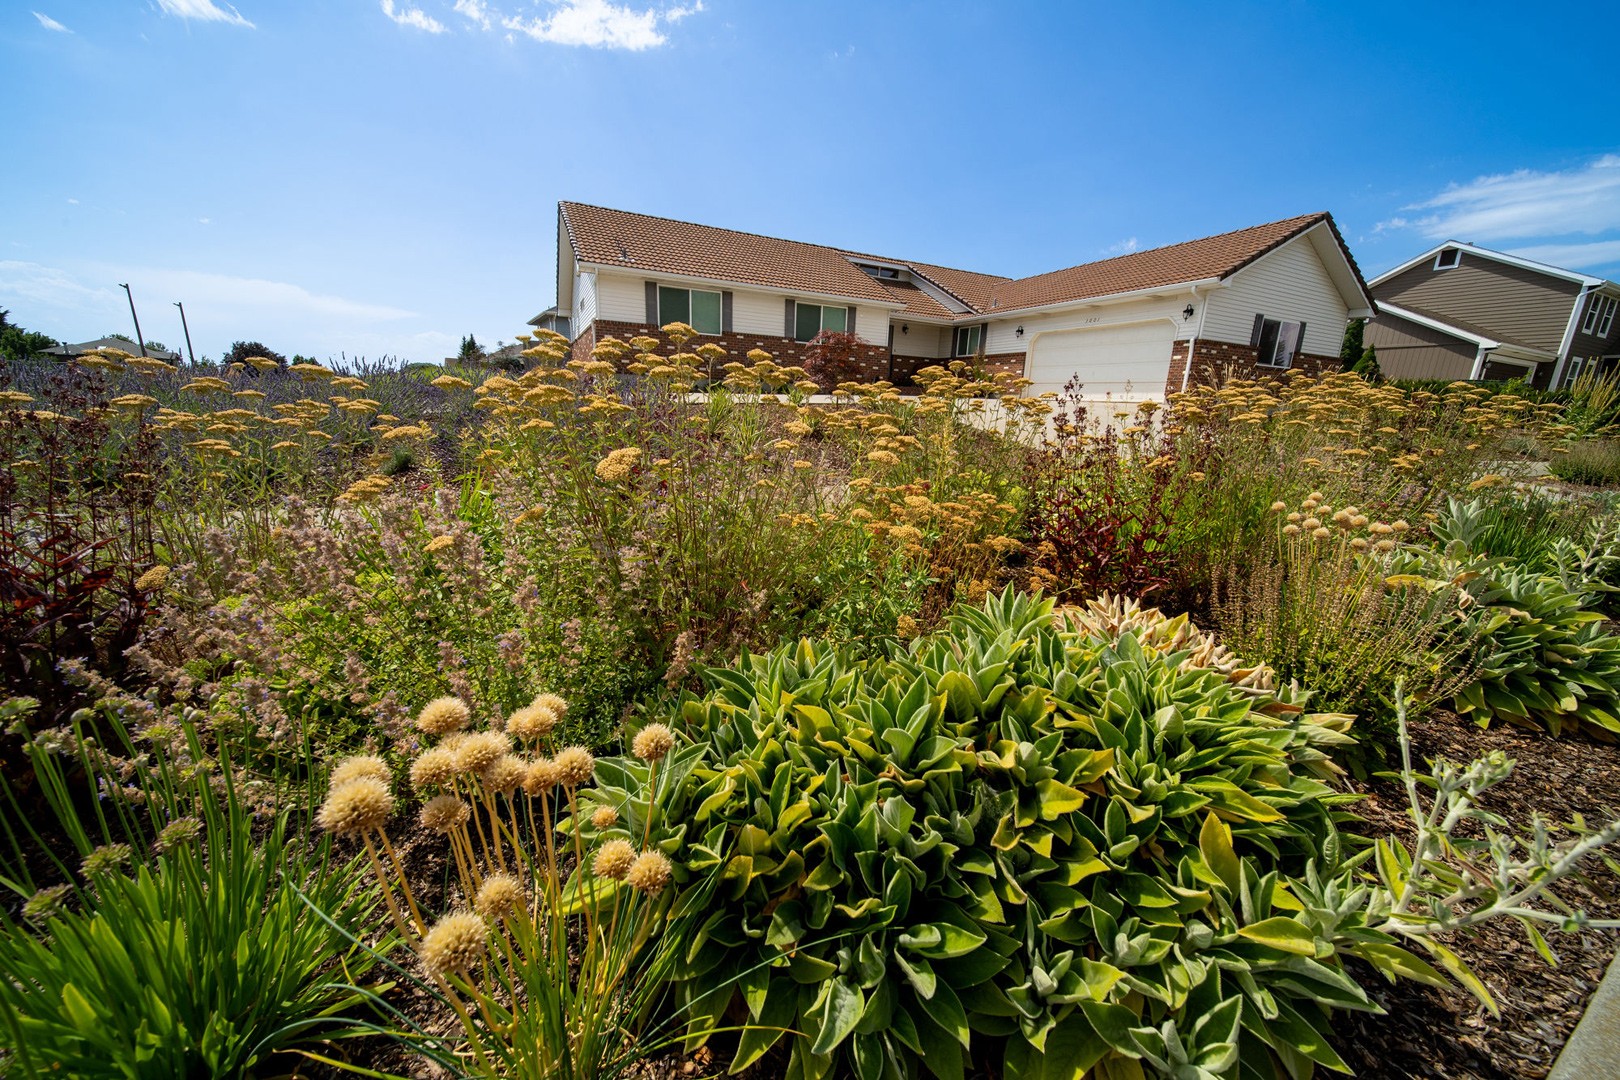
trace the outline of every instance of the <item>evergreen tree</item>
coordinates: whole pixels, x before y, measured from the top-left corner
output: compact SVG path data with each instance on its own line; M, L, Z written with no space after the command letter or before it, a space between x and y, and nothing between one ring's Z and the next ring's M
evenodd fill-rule
M1381 370L1376 354L1375 347L1368 345L1360 358L1351 369L1352 372L1371 382L1377 383L1383 381Z
M468 334L462 339L458 355L458 360L464 363L473 363L484 360L487 356L485 351L472 334Z
M5 309L0 309L0 360L11 361L19 361L31 358L45 349L52 347L57 343L47 335L28 331L8 321L9 312Z
M1347 323L1341 348L1341 370L1352 371L1364 356L1364 341L1365 319L1353 319Z

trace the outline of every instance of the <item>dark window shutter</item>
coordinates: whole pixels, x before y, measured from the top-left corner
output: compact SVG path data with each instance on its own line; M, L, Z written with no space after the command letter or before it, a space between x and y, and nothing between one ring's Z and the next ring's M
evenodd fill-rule
M846 331L853 336L856 332L856 322L857 308L852 305L848 307Z
M785 307L784 337L790 339L795 338L795 301L791 298L785 298Z
M645 286L645 297L646 323L652 326L658 326L658 287L655 281L646 281Z
M1256 347L1259 345L1264 323L1264 316L1261 314L1256 314L1251 333L1250 347Z
M1294 344L1294 355L1296 359L1302 354L1306 323L1302 321L1296 325L1298 326Z
M729 333L733 331L733 293L729 291L722 291L722 333Z

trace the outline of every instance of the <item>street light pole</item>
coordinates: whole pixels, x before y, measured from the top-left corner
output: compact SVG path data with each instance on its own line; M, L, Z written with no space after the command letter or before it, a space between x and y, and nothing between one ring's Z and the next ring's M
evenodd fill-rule
M175 302L175 306L179 309L186 343L188 356L191 364L194 368L196 364L194 353L189 335L189 330L186 321L184 309L182 302Z
M130 286L126 283L121 283L121 287L126 291L136 332L136 342L139 348L140 354L143 358L148 357L138 320Z

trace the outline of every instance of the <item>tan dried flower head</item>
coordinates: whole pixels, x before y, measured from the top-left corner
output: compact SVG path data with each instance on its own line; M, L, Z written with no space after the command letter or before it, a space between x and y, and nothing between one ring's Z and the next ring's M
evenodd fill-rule
M523 785L524 791L531 796L538 797L549 793L560 781L560 775L557 765L551 759L543 757L529 763Z
M570 746L557 754L555 761L559 774L559 780L565 787L576 788L589 782L594 771L595 757L585 748L578 746Z
M456 756L452 748L443 745L425 750L411 765L410 777L413 788L419 791L448 784L459 771Z
M634 756L645 762L654 762L662 760L675 746L675 738L671 728L661 723L646 725L635 737L632 746Z
M1284 526L1282 530L1283 534L1290 536L1298 535L1301 531L1300 525L1289 523Z
M623 479L629 475L642 456L642 452L639 448L629 447L612 450L605 458L598 462L595 468L595 475L603 481L612 482Z
M341 787L352 781L364 778L377 779L386 785L391 781L391 772L381 757L374 755L355 755L343 759L331 771L328 781L329 790Z
M170 573L170 567L160 564L154 566L139 577L135 584L136 590L143 593L156 592L160 591L166 586Z
M1321 527L1322 523L1317 517L1307 517L1301 524L1303 529L1314 530Z
M1312 536L1320 539L1324 539L1331 536L1331 531L1325 527L1318 527L1312 530Z
M470 912L460 912L444 916L429 930L420 947L420 956L424 967L430 974L441 975L469 971L487 956L488 928L482 917Z
M387 786L374 778L365 777L351 781L340 787L331 790L317 815L317 822L321 827L342 835L364 833L381 829L394 810L394 799Z
M593 864L593 872L599 877L623 881L637 858L635 848L629 841L622 839L612 839L603 844L597 851Z
M506 728L507 733L521 742L532 742L547 738L555 728L559 720L558 713L536 701L513 712L508 719Z
M470 720L470 710L464 701L454 696L444 696L428 702L419 713L416 721L418 729L429 735L441 736L465 728Z
M618 824L620 815L615 807L608 805L601 805L596 808L591 817L592 825L599 830L608 830Z
M1283 512L1289 509L1288 508L1287 504L1281 501L1277 501L1271 504L1270 510L1273 512Z
M565 699L555 693L543 693L536 696L531 704L537 707L548 709L555 714L559 721L566 717L569 709L569 704Z
M470 818L470 807L464 800L452 795L445 794L433 797L424 803L419 813L419 822L425 828L438 834L447 834L466 824Z
M1410 525L1403 519L1398 519L1391 523L1391 529L1396 533L1404 533L1410 529Z
M516 877L505 873L497 873L486 878L473 902L474 911L487 920L497 920L523 908L525 900L524 889Z
M457 765L460 771L466 773L482 773L496 761L511 751L511 740L505 733L490 731L471 733L455 750Z
M482 778L487 788L496 794L509 795L518 790L524 783L527 773L527 767L524 761L508 752L496 760L483 771Z
M672 867L668 859L657 851L647 851L637 856L625 876L625 881L634 888L654 896L668 885L672 876Z

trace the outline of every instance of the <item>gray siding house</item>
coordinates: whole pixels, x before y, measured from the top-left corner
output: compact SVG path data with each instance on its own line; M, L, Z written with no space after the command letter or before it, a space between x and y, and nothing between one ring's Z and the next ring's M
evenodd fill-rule
M1607 370L1620 362L1620 286L1612 281L1455 241L1442 244L1369 282L1378 313L1366 326L1365 341L1376 348L1382 372L1389 378L1488 379L1526 378L1537 387L1567 386L1584 370Z

